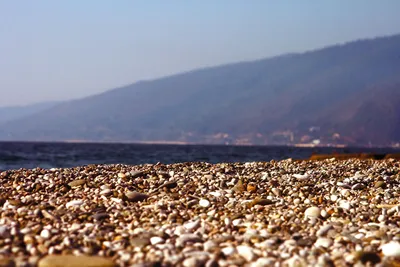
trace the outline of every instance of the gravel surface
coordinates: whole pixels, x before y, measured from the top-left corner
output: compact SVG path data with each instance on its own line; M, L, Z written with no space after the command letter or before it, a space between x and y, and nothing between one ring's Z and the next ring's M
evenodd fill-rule
M64 169L22 169L0 172L0 266L208 266L400 266L400 161L388 159L380 161L351 159L340 161L329 159L321 161L289 161L217 164L197 163L142 165L135 166L119 165L93 165Z

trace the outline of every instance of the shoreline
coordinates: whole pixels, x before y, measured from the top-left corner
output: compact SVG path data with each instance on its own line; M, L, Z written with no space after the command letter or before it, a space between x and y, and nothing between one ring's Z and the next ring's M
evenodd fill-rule
M94 262L98 266L222 266L272 266L276 264L310 266L369 264L387 266L400 263L400 225L396 218L400 217L400 161L396 159L347 159L339 160L329 159L296 161L291 159L279 161L236 163L193 163L126 165L91 165L68 168L20 170L11 170L0 172L0 262L8 261L19 264L30 262L32 266L50 266L62 260L80 267Z

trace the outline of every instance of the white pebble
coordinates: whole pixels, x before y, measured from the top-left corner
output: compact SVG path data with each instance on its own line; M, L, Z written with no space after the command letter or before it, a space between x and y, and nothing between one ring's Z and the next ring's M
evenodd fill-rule
M273 262L275 262L269 258L258 258L257 261L253 262L251 265L251 267L258 267L273 266Z
M51 235L50 231L47 229L43 229L40 234L41 237L45 239L49 239Z
M160 244L164 242L164 239L160 237L156 236L150 238L150 243L153 245Z
M333 194L333 195L330 196L330 200L334 202L336 202L338 200L338 196Z
M299 174L293 174L292 176L298 180L301 181L307 180L311 177L307 174L303 174L305 175Z
M328 224L323 226L317 231L316 235L317 233L317 236L321 237L327 234L330 229L332 229L332 225Z
M185 223L184 225L185 229L187 229L189 231L193 231L197 229L200 225L200 220L195 220L197 221L190 221Z
M311 208L307 208L305 212L305 217L308 218L306 217L312 218L316 218L320 216L320 214L321 210L317 207L309 207Z
M233 247L231 246L227 246L229 247L222 248L221 251L225 256L229 256L235 253L236 251L237 250Z
M317 247L329 248L333 243L333 241L332 240L328 238L325 238L321 237L323 238L318 238L314 245Z
M203 244L204 251L210 252L211 251L217 247L219 246L214 242L215 241L209 240L207 241Z
M199 202L199 204L201 207L205 207L205 208L210 206L210 202L209 201L205 199L201 199Z
M383 255L389 257L393 257L400 258L400 243L392 241L393 242L390 242L381 246L381 248Z
M242 220L240 219L236 219L232 221L232 225L235 226L237 226L241 224L242 222Z
M100 195L105 195L106 196L110 194L111 194L112 191L109 189L107 188L103 190L100 192Z
M83 201L81 200L73 200L67 203L66 204L66 208L73 207L78 207L82 205L83 203Z
M339 207L340 207L345 210L349 210L351 209L351 205L348 201L344 200L340 200L342 201L339 201Z
M255 258L255 255L252 248L248 246L242 245L238 246L236 247L238 248L236 248L239 255L243 257L246 261L250 262L251 261Z

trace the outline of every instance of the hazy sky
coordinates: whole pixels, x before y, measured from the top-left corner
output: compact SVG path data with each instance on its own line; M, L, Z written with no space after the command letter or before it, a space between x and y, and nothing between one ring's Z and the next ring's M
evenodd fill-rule
M41 101L70 99L89 95L144 79L150 79L196 68L246 60L257 59L290 52L304 51L356 39L400 33L400 0L301 0L284 1L254 0L250 1L236 0L196 0L189 1L145 0L141 1L127 0L35 0L0 0L0 106L32 103Z

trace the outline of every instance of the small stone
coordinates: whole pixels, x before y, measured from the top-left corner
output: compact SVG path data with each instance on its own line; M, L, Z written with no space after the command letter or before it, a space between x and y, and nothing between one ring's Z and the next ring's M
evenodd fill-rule
M48 255L41 259L38 264L38 267L79 267L83 266L88 267L113 267L117 265L110 259L98 256L85 256L63 255Z
M232 192L233 191L237 193L244 192L245 190L245 188L242 181L243 180L239 180L237 184L232 188Z
M247 186L247 192L253 193L257 191L257 188L255 184L253 183L249 183Z
M348 201L344 200L340 200L342 201L339 201L339 207L340 207L345 210L349 210L351 209L351 205Z
M210 202L208 200L204 199L200 199L199 204L200 206L206 208L210 206Z
M156 236L150 238L150 242L152 245L156 245L159 244L164 243L164 239L160 237Z
M213 259L210 259L206 262L205 267L218 267L219 265L217 261Z
M238 245L236 249L238 253L241 256L248 262L252 261L255 257L255 255L252 248L248 246L242 245L239 246Z
M132 178L136 178L144 175L144 172L142 171L131 171L130 173L130 177Z
M182 266L187 267L199 267L204 265L205 260L200 258L194 257L191 257L187 258L183 261Z
M281 192L278 188L272 188L271 191L274 195L278 197L281 196L282 193Z
M75 207L80 207L83 203L83 201L81 200L73 200L67 203L66 204L66 208Z
M304 181L309 179L311 177L307 174L293 174L292 176L298 180L300 181Z
M363 264L367 264L368 262L373 264L374 265L379 264L377 263L381 262L381 258L380 258L379 254L378 254L374 252L368 252L360 251L357 256L358 260L362 262Z
M321 212L320 208L316 207L310 207L306 209L304 215L305 213L305 217L314 218L316 218L320 216L320 212Z
M203 245L203 247L204 251L211 252L216 248L218 247L217 243L213 242L215 241L210 240L206 241Z
M227 247L225 247L221 249L221 251L225 256L229 256L234 254L236 251L235 247L229 246Z
M130 239L130 243L132 246L141 248L151 244L150 239L151 238L143 237L134 237Z
M178 246L180 245L184 245L189 242L194 243L203 242L202 238L194 234L184 234L177 238L176 242Z
M398 242L393 241L391 242L390 242L381 246L381 248L383 255L387 257L391 257L400 258L400 243Z
M69 183L68 182L68 186L73 187L77 187L85 184L86 182L86 180L84 179L78 179L73 181Z
M111 189L105 188L107 189L102 190L100 193L100 195L108 196L112 193Z
M149 196L149 195L133 191L130 191L125 194L125 195L130 202L139 202L144 200L148 198Z
M267 258L259 258L250 266L253 267L258 267L273 266L273 261L271 259Z
M255 199L251 202L251 206L260 205L262 206L274 204L274 201L269 199Z
M118 173L117 177L118 175L118 178L124 178L127 176L123 173Z
M317 247L329 248L333 243L333 241L331 239L327 238L319 237L321 238L318 238L314 245Z
M197 221L191 221L187 222L183 225L185 229L187 229L189 231L195 231L199 226L200 228L200 220L195 220Z
M318 233L316 233L318 237L321 237L326 235L331 228L332 230L332 225L328 224L323 226L316 232Z
M386 188L386 183L383 181L377 181L376 183L375 181L374 187L377 188Z
M108 213L100 212L95 214L94 213L93 218L98 221L99 221L107 219L109 216L109 214Z
M40 234L41 237L45 239L49 239L51 236L51 234L49 230L47 229L43 229Z
M176 188L178 185L176 181L170 181L168 182L167 182L164 184L163 185L164 188L171 189Z
M361 183L358 183L354 185L350 188L353 190L361 190L365 188L365 185Z
M0 238L6 239L6 238L10 237L10 231L8 229L6 225L0 225Z

